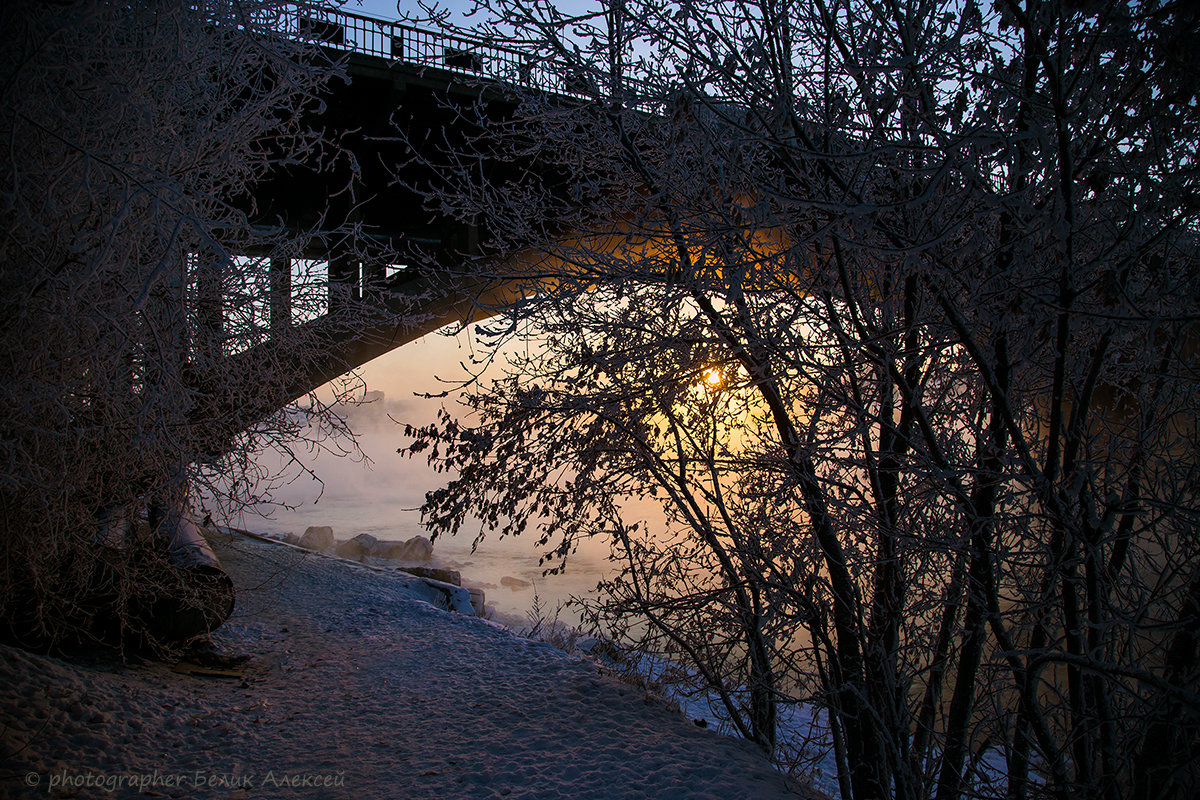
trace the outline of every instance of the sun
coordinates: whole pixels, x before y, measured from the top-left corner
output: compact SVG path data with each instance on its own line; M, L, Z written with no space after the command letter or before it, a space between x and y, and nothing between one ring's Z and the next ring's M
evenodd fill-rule
M719 387L722 383L722 375L720 369L716 367L712 367L704 371L704 382L708 387L713 388Z

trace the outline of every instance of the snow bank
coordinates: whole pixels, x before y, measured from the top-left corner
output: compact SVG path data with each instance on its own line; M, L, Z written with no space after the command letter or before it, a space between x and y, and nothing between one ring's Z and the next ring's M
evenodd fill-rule
M161 662L125 665L101 658L75 664L0 646L0 743L7 768L0 776L0 796L146 797L483 798L775 798L813 795L780 774L750 744L700 728L629 687L599 673L593 665L474 617L439 610L421 588L426 582L240 536L215 548L240 589L233 619L212 636L221 652L249 657L227 677L180 674Z

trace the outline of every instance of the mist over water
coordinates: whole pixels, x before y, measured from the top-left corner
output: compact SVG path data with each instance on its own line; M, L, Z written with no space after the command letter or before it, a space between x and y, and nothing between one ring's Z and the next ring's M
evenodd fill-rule
M297 449L296 457L320 479L320 483L295 465L283 470L285 478L271 493L276 504L258 507L265 518L249 515L233 522L245 528L271 534L294 533L300 535L310 525L330 525L339 541L365 532L381 540L405 540L417 535L430 536L421 524L419 509L426 492L443 485L449 476L434 472L422 455L412 459L395 452L411 442L403 433L404 424L422 425L434 421L440 406L456 412L455 394L442 398L426 398L418 395L443 393L467 375L460 363L470 359L468 333L456 337L432 334L370 362L361 372L369 392L383 392L383 396L363 405L341 407L367 460L341 457L330 451ZM612 572L607 542L585 541L569 559L564 574L543 576L534 531L502 539L490 532L472 553L472 543L480 527L467 525L455 536L439 536L434 542L433 565L461 571L464 585L482 588L501 621L511 624L523 621L536 593L543 607L552 613L558 604L593 591L597 582ZM262 453L257 460L273 473L281 471L285 461L276 453ZM577 613L564 610L563 620L577 621ZM528 586L514 586L513 577Z

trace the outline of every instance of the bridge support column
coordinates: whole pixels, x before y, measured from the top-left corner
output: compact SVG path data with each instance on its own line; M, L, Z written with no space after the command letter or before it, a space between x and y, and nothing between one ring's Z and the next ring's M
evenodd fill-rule
M270 331L272 338L279 338L291 324L291 258L270 258L269 272L269 319Z
M200 257L194 262L196 290L195 307L195 325L193 347L193 358L202 362L214 363L223 356L222 336L223 332L222 271L223 265Z
M330 257L328 279L329 301L329 312L332 313L349 307L361 298L359 271L359 262L349 255L342 254Z
M362 266L362 293L364 299L376 294L381 291L386 281L386 275L387 265L381 262L364 262Z
M460 226L456 236L457 244L462 254L469 256L474 256L480 254L480 234L478 225L469 223Z

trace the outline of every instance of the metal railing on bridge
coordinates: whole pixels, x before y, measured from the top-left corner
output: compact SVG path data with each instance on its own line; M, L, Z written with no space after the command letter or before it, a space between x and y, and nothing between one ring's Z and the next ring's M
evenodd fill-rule
M338 9L295 5L271 21L271 25L286 36L315 43L327 48L365 54L420 67L432 67L467 76L553 93L585 98L599 97L599 89L589 75L552 59L474 39L420 28L404 23L380 19Z

